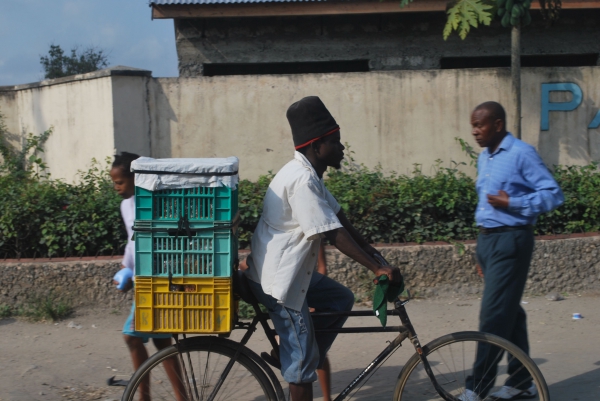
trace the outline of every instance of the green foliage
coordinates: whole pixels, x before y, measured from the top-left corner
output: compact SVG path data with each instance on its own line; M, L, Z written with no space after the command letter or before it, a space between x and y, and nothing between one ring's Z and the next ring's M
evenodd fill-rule
M471 166L475 166L476 167L479 154L468 142L460 138L456 137L455 136L455 140L460 144L462 150L470 159L469 165Z
M0 319L8 318L12 316L13 314L12 308L8 305L4 304L0 304Z
M269 185L274 175L271 171L266 175L260 177L257 182L252 182L248 180L241 180L238 185L239 201L239 208L241 223L238 229L238 238L241 249L248 247L250 239L262 213L263 199Z
M529 25L531 22L531 16L529 11L531 4L531 0L496 0L497 8L497 14L501 19L501 23L503 27L525 25Z
M77 184L68 184L59 180L43 179L31 174L18 179L12 174L0 175L0 198L4 199L0 204L0 257L5 258L90 256L120 254L126 242L126 236L119 210L121 200L112 188L112 183L108 175L109 159L104 167L94 160L90 169L85 172L80 172Z
M251 305L240 299L239 301L238 316L242 319L252 319L256 314L253 307ZM261 304L258 305L263 313L267 313L268 312L266 308Z
M326 184L356 228L372 243L379 242L388 243L463 240L472 238L475 230L473 213L476 203L473 180L455 168L444 168L438 160L433 175L429 176L422 174L420 166L416 165L412 175L393 175L386 177L379 169L371 170L363 166L352 167L346 171L336 171L329 174Z
M72 314L74 310L70 302L61 298L53 293L48 293L50 294L34 296L20 308L13 312L13 315L24 317L36 321L56 321L67 317Z
M384 175L380 169L369 169L362 165L357 165L350 156L342 170L329 172L325 184L338 201L351 222L372 243L389 243L443 241L455 243L476 238L477 232L474 219L477 198L474 180L458 169L458 164L444 168L441 161L437 161L432 175L423 174L418 164L411 175ZM597 163L586 166L556 166L554 175L565 195L565 204L553 212L541 215L535 229L537 235L600 231L600 173ZM273 174L259 179L260 184L247 181L240 183L240 210L246 204L248 212L242 216L243 238L240 242L241 247L247 247L262 210L262 200ZM475 164L478 153L465 141L457 140Z
M479 24L490 25L493 15L489 10L495 8L487 3L483 0L457 0L447 11L448 18L443 31L444 41L448 38L453 31L458 31L460 38L464 40L469 32L471 27L477 28Z
M536 225L536 231L540 234L556 234L600 231L600 170L597 162L584 166L555 166L554 176L561 187L565 196L565 204L553 212L540 216Z
M2 162L0 165L0 175L8 175L17 180L26 178L30 176L37 178L45 177L45 171L47 167L39 155L43 152L43 147L52 132L52 127L41 134L35 135L31 133L26 137L23 145L18 149L10 145L8 138L9 134L4 123L2 114L0 112L0 154L2 157Z
M104 68L108 65L108 61L107 57L101 49L100 50L93 47L89 47L80 52L77 47L71 48L71 55L66 55L62 48L58 45L51 44L49 51L47 56L40 56L40 62L44 68L46 80L95 71L99 69Z
M16 149L8 143L6 130L0 114L0 151L2 158L0 165L0 245L0 258L8 258L109 255L120 253L126 241L126 236L119 210L120 199L113 189L108 173L109 159L104 166L94 160L89 170L79 174L78 184L68 184L59 180L51 180L46 165L40 156L43 151L43 145L51 134L51 129L39 135L29 134L21 149Z

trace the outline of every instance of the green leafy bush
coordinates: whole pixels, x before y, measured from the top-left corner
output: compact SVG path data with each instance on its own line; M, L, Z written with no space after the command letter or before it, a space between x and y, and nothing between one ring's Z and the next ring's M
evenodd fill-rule
M384 175L380 169L372 169L356 164L351 158L340 171L329 171L325 184L336 198L351 222L371 242L393 243L439 241L458 242L477 238L474 216L477 200L474 179L462 172L455 166L451 168L441 167L441 161L436 162L433 175L424 175L418 164L411 175ZM536 235L542 235L600 231L600 173L597 162L586 166L555 166L554 176L564 192L566 203L554 211L540 216L535 228ZM273 174L259 178L257 183L246 181L240 182L240 206L243 230L240 239L240 247L247 247L253 231L259 219L262 208L262 200Z
M86 172L81 172L77 184L68 184L62 181L28 176L16 180L12 174L0 176L0 196L3 200L0 204L0 258L89 256L121 254L126 241L126 235L120 213L119 207L121 200L112 187L112 183L107 173L107 168L94 161L92 167Z
M122 253L126 240L126 233L121 219L119 207L121 200L112 187L112 182L108 174L110 159L103 165L94 160L89 170L80 173L76 184L68 184L60 180L53 180L47 171L47 167L40 156L44 144L52 132L52 128L39 135L29 134L20 150L9 144L5 125L0 113L0 152L2 159L0 166L0 258L56 257L109 255Z

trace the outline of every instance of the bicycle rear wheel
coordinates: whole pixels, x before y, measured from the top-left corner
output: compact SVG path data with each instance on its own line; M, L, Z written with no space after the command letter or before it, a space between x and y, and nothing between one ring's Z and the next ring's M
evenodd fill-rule
M172 400L227 401L231 400L276 401L277 397L270 381L263 371L245 352L244 347L229 340L216 337L194 337L181 342L179 346L173 345L158 352L148 359L134 374L122 397L122 401L153 400ZM227 373L225 367L235 358ZM240 352L236 355L238 348Z
M482 401L497 400L491 395L501 389L507 380L512 379L511 387L529 387L530 380L535 386L538 394L532 398L542 401L549 401L549 393L545 380L535 363L518 347L506 340L492 334L477 332L461 332L447 335L434 340L423 347L423 352L439 385L444 391L457 399L465 393L465 384L468 380ZM415 353L409 360L400 373L394 395L395 401L430 401L443 399L436 390L426 372L419 355ZM475 373L473 368L478 349L481 354L484 368ZM515 370L515 360L511 364L511 370L502 357L505 352L512 358L516 358L521 364ZM500 362L496 370L492 367L496 362ZM470 401L478 398L462 398Z

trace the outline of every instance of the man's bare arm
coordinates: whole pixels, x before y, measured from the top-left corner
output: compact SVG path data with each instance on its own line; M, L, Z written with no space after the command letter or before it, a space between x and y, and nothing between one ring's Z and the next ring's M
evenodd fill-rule
M400 270L396 267L386 266L382 266L375 261L363 248L359 246L355 240L345 228L339 228L324 233L329 242L330 243L343 253L372 271L376 276L387 275L391 282L399 282L401 278Z
M354 240L365 252L371 256L377 254L382 255L375 248L371 246L358 230L353 226L345 215L341 208L337 215L340 222Z

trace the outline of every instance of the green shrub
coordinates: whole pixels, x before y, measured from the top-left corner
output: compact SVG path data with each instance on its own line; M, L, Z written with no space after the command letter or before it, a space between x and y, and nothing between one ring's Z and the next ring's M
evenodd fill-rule
M0 319L8 318L12 316L13 314L12 308L8 305L4 304L0 304Z
M103 167L93 159L91 168L86 172L80 172L77 184L68 184L60 180L52 180L45 164L40 156L45 142L52 133L52 128L39 135L29 134L20 150L10 145L1 113L0 115L0 153L2 157L0 165L0 258L10 258L111 255L121 253L126 241L126 236L119 210L120 198L113 189L108 173L109 159Z
M27 318L34 321L56 321L67 317L72 314L74 310L70 302L52 293L48 293L50 294L34 296L20 308L16 310L13 314L19 316Z
M80 173L78 184L68 184L62 181L34 177L30 175L17 179L11 174L0 176L0 196L3 200L0 204L0 257L9 258L112 255L121 253L126 241L126 235L120 214L119 207L121 200L112 187L112 183L107 173L108 167L102 167L95 161L89 171Z

